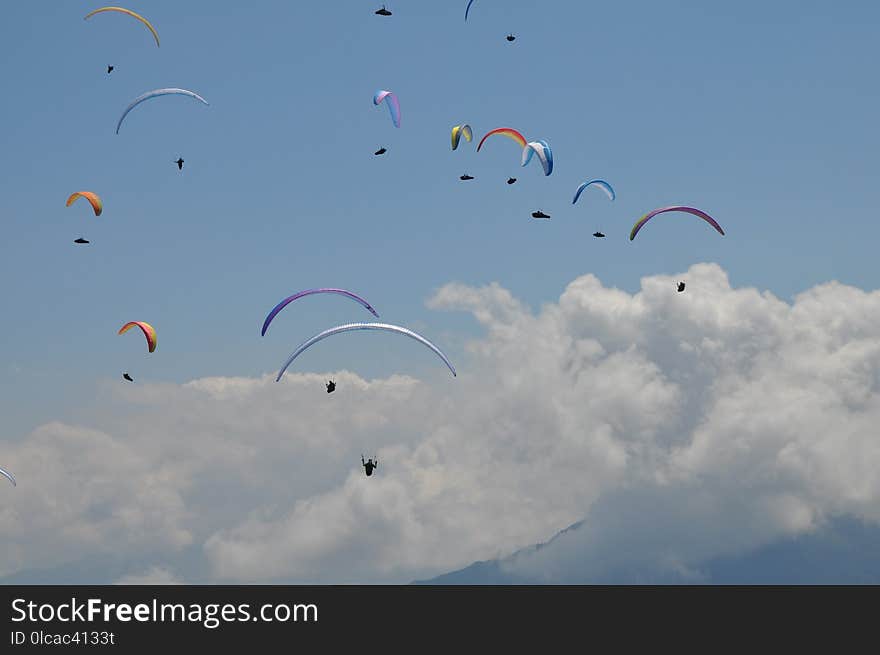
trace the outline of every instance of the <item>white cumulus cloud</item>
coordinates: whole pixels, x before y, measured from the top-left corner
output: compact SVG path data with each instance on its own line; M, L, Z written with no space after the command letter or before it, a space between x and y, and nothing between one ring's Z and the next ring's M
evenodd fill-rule
M403 375L367 381L350 372L290 373L277 385L271 376L197 379L184 385L139 384L115 392L113 409L87 427L49 423L16 442L0 442L0 458L20 480L0 507L0 574L56 565L100 549L172 562L183 550L198 546L212 581L332 583L405 582L514 552L580 520L583 524L549 547L526 552L505 565L546 581L600 579L615 570L674 571L683 579L698 580L700 562L815 529L837 514L880 522L880 299L880 295L833 282L814 287L788 302L752 288L732 288L724 271L715 264L698 264L686 272L687 291L677 294L673 277L647 276L636 294L605 287L594 275L581 276L535 314L501 286L445 285L428 302L433 309L472 312L483 333L470 342L456 380L443 373L422 382ZM189 578L171 565L131 571L123 580ZM360 454L379 456L378 470L368 479L358 464ZM329 376L339 385L331 396L322 387Z

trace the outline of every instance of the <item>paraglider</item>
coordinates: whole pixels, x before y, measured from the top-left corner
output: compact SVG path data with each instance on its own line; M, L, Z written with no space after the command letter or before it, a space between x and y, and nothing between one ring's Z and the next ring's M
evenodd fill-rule
M142 16L130 10L119 7L110 6L97 9L84 16L85 21L96 14L110 11L123 13L132 17L144 24L151 32L155 40L158 48L160 46L159 37L156 31L150 22Z
M658 215L669 212L676 212L689 213L702 219L708 223L718 231L723 236L725 233L721 227L711 216L699 209L685 206L671 206L657 209L646 214L636 222L632 229L630 236L631 242L636 235L649 220Z
M490 131L482 138L477 148L477 152L479 152L483 144L491 135L497 135L505 136L515 141L521 148L525 148L527 144L526 139L516 130L512 128L503 127L501 128L497 128Z
M509 42L513 42L514 41L516 37L512 34L508 34L505 39Z
M271 322L278 313L285 307L292 302L300 298L311 295L327 293L343 295L360 304L377 318L379 318L378 314L372 306L363 298L347 290L334 288L316 288L302 291L287 297L277 304L270 312L267 316L262 326L261 335L264 336Z
M407 336L419 342L431 350L442 359L454 376L457 375L453 365L438 347L424 337L413 331L403 327L384 323L353 323L334 327L324 331L306 340L292 353L283 365L276 378L277 383L292 362L303 352L316 343L328 337L346 332L362 330L368 330L387 331Z
M103 210L103 203L100 197L96 193L88 191L78 191L70 195L66 202L66 206L69 207L80 197L85 198L90 204L94 212L95 216L100 216Z
M400 128L401 114L399 102L396 95L392 92L385 90L380 90L375 93L373 100L373 104L377 106L384 100L389 109L392 121L395 127Z
M451 145L453 151L457 149L462 135L468 143L472 141L472 131L469 125L464 124L462 125L457 125L452 128L451 135Z
M328 394L333 392L336 388L336 386L335 382L331 380L326 385L326 389Z
M576 204L580 196L584 190L591 186L596 186L602 189L611 201L613 201L617 198L612 186L603 180L597 179L593 179L582 183L578 187L572 201L572 204ZM594 237L601 238L605 237L604 233L598 231L593 234Z
M365 473L368 477L372 475L374 469L378 467L378 459L368 459L365 463L363 455L361 456L362 464L365 470Z
M114 70L114 66L110 65L108 65L107 70L107 74L109 74Z
M684 291L686 286L684 281L680 281L677 285L677 290L679 293Z
M581 183L577 189L573 199L572 204L575 204L584 190L591 186L596 186L602 189L611 201L616 200L616 195L610 184L600 179L594 179Z
M81 237L74 240L74 243L79 244L88 244L91 242Z
M539 210L539 211L532 212L532 217L538 219L551 219L550 215L548 215Z
M376 151L373 154L377 156L385 154L387 151L387 149L383 147L381 147Z
M192 91L178 88L163 88L150 91L143 94L134 99L125 109L118 121L116 129L118 135L122 123L130 111L143 102L152 98L167 95L184 95L197 100L206 105L210 104L204 98Z
M126 372L123 373L123 378L128 381L131 382L133 382L133 378Z
M537 155L543 169L545 176L549 176L553 170L553 159L552 152L547 142L543 140L539 140L534 142L530 142L523 148L521 166L526 167L531 160L533 155Z
M465 174L460 176L460 180L465 181L474 179L474 177L467 174Z
M155 329L149 323L138 321L135 321L127 323L120 328L117 335L122 335L132 328L136 326L141 329L147 341L149 353L151 353L155 351L157 343L157 337Z
M507 184L510 185L514 184L517 180L516 178L511 177L507 179Z
M182 167L184 163L184 159L180 158L173 163L176 163L178 166L179 170L182 170Z
M386 9L384 4L381 9L377 10L374 12L376 15L385 16L391 16L392 12Z
M0 475L4 476L6 478L11 482L13 486L17 486L16 480L15 479L13 475L2 468L0 468Z

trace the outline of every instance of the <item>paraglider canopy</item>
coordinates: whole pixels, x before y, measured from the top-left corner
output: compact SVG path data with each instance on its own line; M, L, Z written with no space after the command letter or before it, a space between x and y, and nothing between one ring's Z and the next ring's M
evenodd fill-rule
M497 128L490 131L482 138L478 145L477 149L478 153L485 141L492 135L499 135L508 137L518 143L521 148L525 148L527 144L525 137L515 129L506 127L500 127L502 128Z
M78 191L70 195L66 202L66 206L69 207L80 197L84 198L89 202L93 209L95 216L100 216L103 210L103 204L101 198L96 193L88 191Z
M156 31L150 22L142 16L128 9L112 6L98 8L88 14L83 18L86 20L99 13L108 12L119 12L132 17L144 24L152 34L158 47L160 46L159 37Z
M399 102L396 95L392 92L385 90L379 90L374 94L373 103L377 106L384 101L385 101L390 113L392 121L395 127L400 128L401 114Z
M148 323L140 321L133 321L125 324L119 329L118 334L122 335L135 326L141 329L147 341L149 353L151 353L155 351L157 343L157 337L155 329Z
M522 152L522 157L521 166L527 166L531 160L533 155L537 154L538 158L541 163L545 176L549 176L553 170L553 159L552 152L547 142L543 140L527 143Z
M632 229L630 236L630 240L632 241L645 224L655 216L665 213L672 212L676 212L689 213L702 219L708 223L713 227L723 236L725 233L721 227L711 216L699 209L685 206L671 206L657 209L646 214L636 222Z
M616 200L616 195L610 184L603 180L599 179L594 179L581 183L577 189L573 199L572 204L575 204L584 190L591 186L596 186L602 189L611 201Z
M465 16L465 21L469 20L468 19L468 15L472 4L473 4L474 0L469 0L469 1L466 7Z
M274 317L285 307L292 302L300 298L316 294L336 294L344 296L360 304L378 319L379 316L375 309L363 298L354 293L344 289L330 288L318 288L301 291L287 297L277 304L270 312L265 319L261 331L261 335L265 336L267 330Z
M472 131L470 126L466 124L462 125L457 125L452 128L451 135L451 142L452 150L456 150L463 135L467 142L472 142Z
M13 486L17 486L16 480L12 474L1 468L0 469L0 475L1 475L6 478L11 482Z
M143 102L152 98L167 95L184 95L197 100L206 105L210 104L204 98L192 91L178 88L162 88L147 92L137 97L126 107L118 121L116 129L118 135L122 123L130 111Z
M338 334L360 330L374 330L391 332L407 336L419 342L431 350L442 359L453 375L457 375L455 369L444 353L435 345L427 339L416 332L400 326L381 323L353 323L334 327L324 331L306 340L291 354L280 370L276 378L276 382L280 381L285 371L298 356L313 345L326 338Z

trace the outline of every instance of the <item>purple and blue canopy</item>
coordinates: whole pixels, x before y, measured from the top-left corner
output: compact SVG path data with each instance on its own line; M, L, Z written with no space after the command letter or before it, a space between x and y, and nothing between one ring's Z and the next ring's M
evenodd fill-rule
M302 297L315 294L329 293L342 295L351 299L360 304L369 311L377 318L379 318L378 314L372 306L363 298L347 290L334 288L318 288L301 291L288 297L277 304L270 312L267 316L262 326L261 335L264 336L271 322L278 313L286 306L292 302Z

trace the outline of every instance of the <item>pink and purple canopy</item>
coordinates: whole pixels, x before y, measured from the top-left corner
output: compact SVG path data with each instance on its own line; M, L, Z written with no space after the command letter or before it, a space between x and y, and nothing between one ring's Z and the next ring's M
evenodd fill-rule
M636 235L647 222L655 216L663 213L672 212L679 212L692 214L704 220L714 227L721 235L725 234L721 227L711 216L699 209L685 206L668 206L670 207L658 208L646 214L636 222L632 229L630 236L630 240L634 239Z

